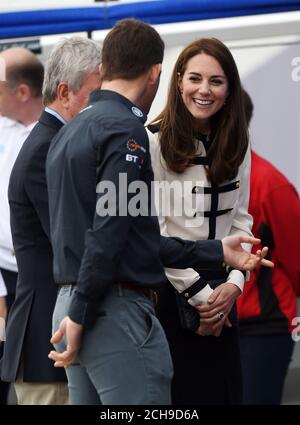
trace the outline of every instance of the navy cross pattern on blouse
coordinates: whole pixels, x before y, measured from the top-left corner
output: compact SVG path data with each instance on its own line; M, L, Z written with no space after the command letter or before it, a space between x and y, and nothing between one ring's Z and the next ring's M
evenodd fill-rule
M192 190L193 194L211 194L211 207L210 211L199 212L195 212L194 218L200 215L209 218L209 232L208 239L214 239L216 234L216 221L218 216L221 216L233 210L233 208L218 210L219 194L231 191L238 189L240 185L240 181L238 180L225 185L219 186L214 184L210 187L194 186ZM193 164L198 165L208 165L208 157L194 157Z

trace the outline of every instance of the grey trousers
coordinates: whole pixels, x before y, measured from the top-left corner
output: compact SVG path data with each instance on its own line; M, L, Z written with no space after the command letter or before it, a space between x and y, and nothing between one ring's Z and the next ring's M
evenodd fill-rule
M110 405L120 404L137 405L145 404L150 405L171 404L170 390L173 373L173 366L167 341L163 330L155 314L152 302L141 293L114 285L99 307L97 320L91 329L85 330L80 353L76 362L66 370L68 380L70 404L77 405L81 404L97 405L101 404ZM66 316L74 288L70 287L62 287L59 292L53 317L53 332L57 329L61 320ZM65 340L54 347L61 352L65 350Z

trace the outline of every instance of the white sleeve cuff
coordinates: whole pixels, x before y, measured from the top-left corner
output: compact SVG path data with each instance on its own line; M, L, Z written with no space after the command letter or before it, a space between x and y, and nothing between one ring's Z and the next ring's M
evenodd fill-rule
M243 291L245 279L244 276L242 272L238 270L232 270L229 274L227 279L227 283L228 282L235 284L241 291L241 294Z
M3 279L1 272L0 273L0 297L8 296L7 295L7 291L6 286Z
M196 294L190 298L188 300L189 304L195 307L196 306L203 303L207 303L207 301L209 297L213 291L213 290L208 283L205 287Z
M168 279L174 287L178 292L183 292L199 280L199 274L194 270L190 268L188 269L181 269L165 268L165 272Z

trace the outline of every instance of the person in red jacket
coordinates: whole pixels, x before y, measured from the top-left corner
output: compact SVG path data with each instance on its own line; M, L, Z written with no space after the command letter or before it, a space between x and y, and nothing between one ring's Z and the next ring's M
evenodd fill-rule
M252 163L251 167L249 211L253 218L254 222L252 231L255 237L260 238L263 245L269 245L269 258L276 264L274 269L259 268L252 272L250 280L245 286L243 293L238 300L238 312L241 340L241 354L243 377L243 404L280 404L287 370L293 353L294 343L291 335L293 327L292 322L297 315L296 294L300 295L300 260L298 246L300 235L300 203L297 191L284 175L270 163L252 151L251 156ZM252 118L253 105L249 95L244 92L248 124Z

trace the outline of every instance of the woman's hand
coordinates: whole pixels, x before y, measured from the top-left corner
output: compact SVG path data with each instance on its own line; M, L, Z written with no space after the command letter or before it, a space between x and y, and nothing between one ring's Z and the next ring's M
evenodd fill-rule
M241 293L241 291L235 284L230 282L226 282L218 286L209 297L207 304L203 304L195 307L198 311L200 315L200 326L197 331L201 336L205 333L211 332L211 334L218 336L223 328L224 324L227 326L231 326L230 322L227 316L230 312L234 303L237 298Z
M218 337L221 333L224 326L228 327L232 327L232 326L228 318L229 317L224 316L224 318L220 320L215 324L211 326L209 325L200 323L199 327L196 331L197 334L203 336L210 336L210 335Z

